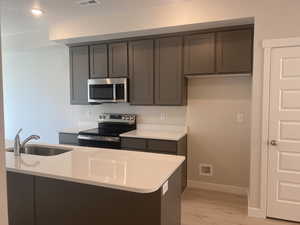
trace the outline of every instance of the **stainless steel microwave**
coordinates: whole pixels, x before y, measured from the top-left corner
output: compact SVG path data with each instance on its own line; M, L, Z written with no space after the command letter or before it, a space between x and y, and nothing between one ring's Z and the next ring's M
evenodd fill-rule
M126 78L111 78L109 79L89 79L88 82L88 102L92 104L101 103L116 103L127 102L128 100L128 79Z

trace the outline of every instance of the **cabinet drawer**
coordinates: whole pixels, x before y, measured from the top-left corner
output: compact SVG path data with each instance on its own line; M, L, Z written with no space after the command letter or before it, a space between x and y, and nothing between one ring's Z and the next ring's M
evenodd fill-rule
M145 139L135 138L122 138L121 141L121 145L122 149L127 149L131 150L129 149L140 150L146 150L147 144L146 146L146 141Z
M177 142L173 141L155 140L148 140L148 150L152 152L171 153L176 154L177 152Z
M78 135L76 134L63 133L59 133L59 144L74 145L78 145L78 138L77 140Z

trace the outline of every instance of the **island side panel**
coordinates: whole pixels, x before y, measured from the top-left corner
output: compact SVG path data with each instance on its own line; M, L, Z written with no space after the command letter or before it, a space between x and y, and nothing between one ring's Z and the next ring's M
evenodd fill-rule
M36 177L36 184L35 188L36 192L36 225L96 225L102 224L109 225L161 225L161 212L162 197L161 190L147 194L143 194L118 190L96 186L88 185L41 177Z
M187 135L184 136L184 137L180 139L177 143L177 154L180 155L185 156L185 160L183 164L182 165L182 192L186 189L187 185L187 165L188 161L187 144Z
M162 225L180 225L181 223L181 205L182 183L182 167L179 167L168 180L168 188L167 192L163 195L163 187L162 190L162 201L161 206L162 214L161 212L162 218Z

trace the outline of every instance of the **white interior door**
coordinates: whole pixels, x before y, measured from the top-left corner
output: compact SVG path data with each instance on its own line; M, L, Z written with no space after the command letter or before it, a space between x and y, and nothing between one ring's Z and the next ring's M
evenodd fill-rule
M268 185L267 216L269 217L296 221L300 221L300 47L284 47L272 49L271 56L270 100L269 117L269 149L268 172Z

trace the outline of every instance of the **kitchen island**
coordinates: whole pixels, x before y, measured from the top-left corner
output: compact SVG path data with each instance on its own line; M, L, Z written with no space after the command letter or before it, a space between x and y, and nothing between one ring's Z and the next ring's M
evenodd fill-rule
M42 156L23 154L19 157L15 157L11 152L6 152L6 166L8 173L8 193L10 225L87 225L97 225L101 224L110 225L180 225L181 199L181 166L185 158L181 156L176 156L150 153L127 151L117 151L110 149L99 149L73 146L68 152L54 156Z

